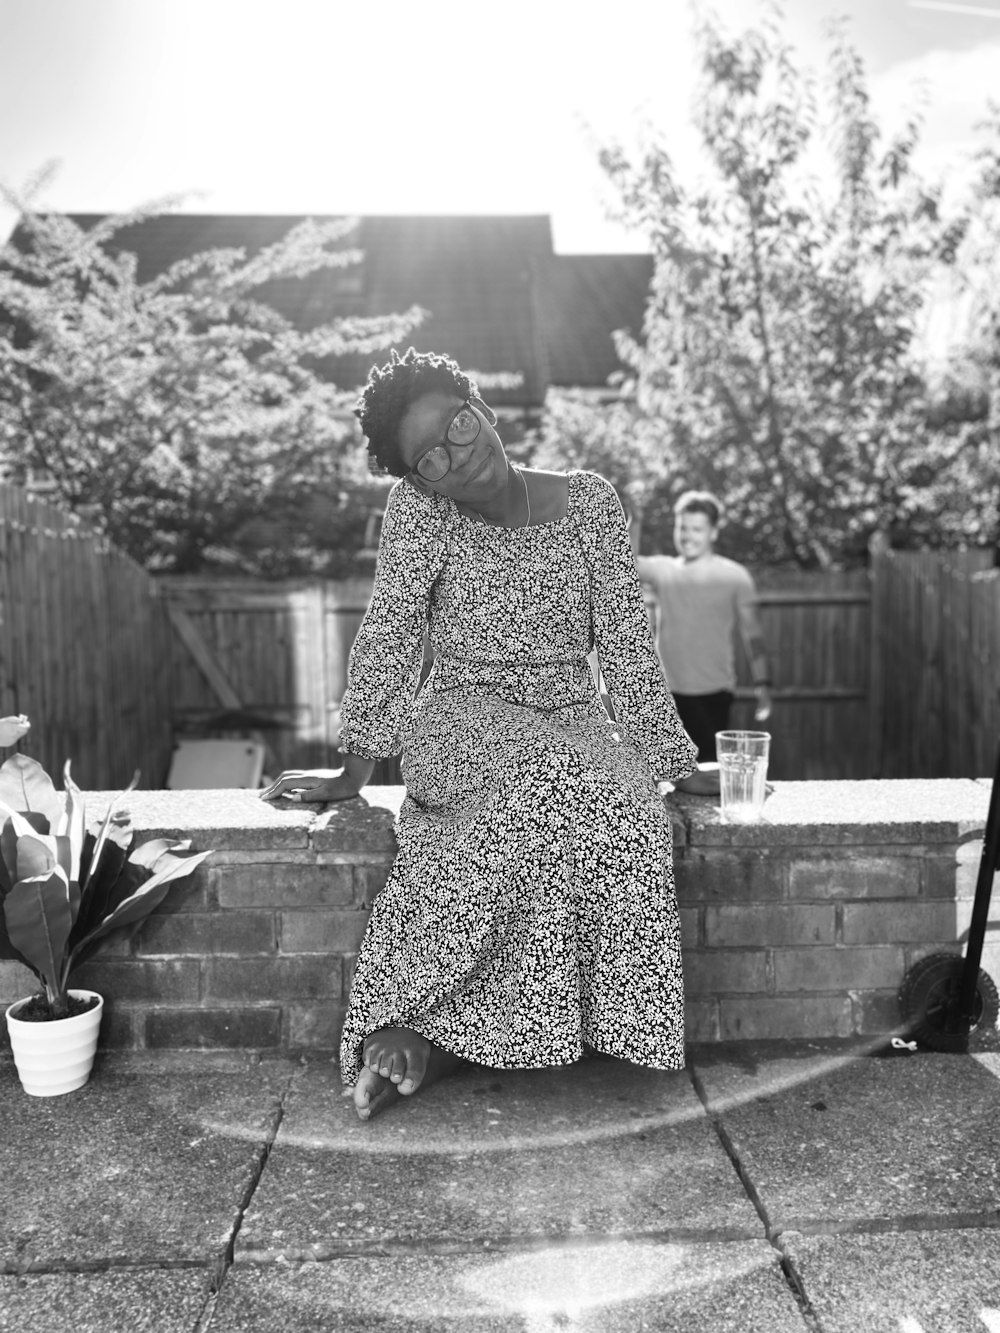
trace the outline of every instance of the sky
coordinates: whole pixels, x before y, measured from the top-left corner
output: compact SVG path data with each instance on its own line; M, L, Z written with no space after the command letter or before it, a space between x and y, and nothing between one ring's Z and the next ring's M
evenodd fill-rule
M39 205L70 212L119 212L173 196L185 212L292 214L549 214L559 253L609 253L645 250L646 241L609 216L615 199L597 164L596 143L633 142L644 117L668 131L678 168L697 170L697 148L690 118L696 83L689 0L511 0L487 6L476 0L132 0L0 0L0 184L18 191L48 163L59 163ZM933 175L956 177L975 144L973 128L1000 87L1000 0L785 0L784 30L806 66L823 68L825 19L843 13L869 74L874 106L887 132L901 125L922 84L926 101L921 167ZM764 13L754 0L715 0L713 9L736 32ZM7 235L17 215L0 201L0 239Z

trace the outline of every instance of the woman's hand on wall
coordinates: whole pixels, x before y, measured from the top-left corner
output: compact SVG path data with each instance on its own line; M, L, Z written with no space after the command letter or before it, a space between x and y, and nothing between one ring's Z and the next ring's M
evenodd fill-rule
M716 796L720 794L720 778L718 765L713 763L701 764L696 772L684 778L677 780L674 784L675 790L697 795Z
M343 769L285 770L279 777L260 793L262 799L270 800L286 796L298 799L304 803L325 803L346 800L358 796L362 787L370 780L374 767L374 761L352 754L345 754Z

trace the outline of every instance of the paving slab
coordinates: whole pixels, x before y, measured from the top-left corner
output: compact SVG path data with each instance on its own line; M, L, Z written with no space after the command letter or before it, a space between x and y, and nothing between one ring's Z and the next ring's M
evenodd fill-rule
M402 1099L369 1124L359 1120L333 1066L308 1066L288 1096L282 1123L265 1172L241 1226L235 1258L270 1256L326 1258L352 1250L383 1251L386 1243L458 1241L466 1246L543 1237L616 1233L761 1239L763 1228L685 1073L656 1073L615 1061L587 1060L566 1068L525 1071L466 1070L410 1099Z
M782 1241L823 1333L997 1333L1000 1328L1000 1230L939 1230L843 1236L806 1236L790 1232Z
M192 1333L209 1299L210 1285L208 1272L190 1269L181 1271L139 1270L0 1276L0 1333L138 1333Z
M211 1333L247 1333L252 1330L288 1329L300 1333L325 1333L329 1330L439 1333L645 1333L808 1333L808 1326L780 1269L777 1252L765 1242L675 1243L619 1240L587 1245L550 1246L498 1254L427 1255L401 1254L382 1259L355 1257L293 1265L243 1263L231 1268L213 1311Z
M925 1053L882 1056L838 1053L835 1044L787 1044L783 1053L747 1046L740 1054L700 1047L694 1058L694 1073L764 1208L773 1230L832 1231L879 1219L894 1219L899 1226L914 1226L922 1219L947 1218L950 1225L992 1225L1000 1221L1000 1082L986 1058Z
M12 1062L0 1066L0 1171L4 1200L0 1216L0 1272L14 1273L104 1262L155 1265L195 1261L206 1263L223 1255L242 1205L259 1172L264 1146L273 1133L289 1070L282 1065L251 1064L244 1058L191 1057L164 1061L99 1056L89 1082L80 1090L54 1098L34 1098L23 1093Z

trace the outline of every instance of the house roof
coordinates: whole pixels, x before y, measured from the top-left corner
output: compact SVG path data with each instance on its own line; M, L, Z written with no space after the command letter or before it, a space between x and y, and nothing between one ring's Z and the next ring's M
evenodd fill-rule
M357 240L365 255L363 265L367 314L391 313L419 304L429 315L408 339L419 349L446 352L468 370L519 374L523 380L520 389L490 390L492 400L521 405L540 402L544 396L543 366L532 287L534 263L552 254L551 228L548 217L377 217L361 219ZM357 379L363 381L369 365L366 360Z
M301 279L286 279L262 285L258 294L299 328L307 328L339 316L392 314L419 304L429 315L407 340L419 349L447 352L469 371L520 375L519 388L489 388L490 398L497 406L538 407L549 386L601 387L618 366L611 335L617 327L640 328L653 259L643 255L557 256L553 252L550 218L544 215L510 216L365 216L343 240L343 247L363 251L362 264L346 269L326 269ZM279 240L303 215L228 215L171 213L147 217L116 232L113 245L137 254L139 281L148 280L175 262L205 249L244 247L250 255ZM323 367L334 381L350 388L365 381L372 356L332 358ZM70 214L78 225L89 229L105 215Z
M638 336L641 332L647 296L653 273L653 256L640 254L549 256L537 271L537 288L542 337L547 353L549 382L560 387L602 387L621 366L614 345L612 333L623 328Z

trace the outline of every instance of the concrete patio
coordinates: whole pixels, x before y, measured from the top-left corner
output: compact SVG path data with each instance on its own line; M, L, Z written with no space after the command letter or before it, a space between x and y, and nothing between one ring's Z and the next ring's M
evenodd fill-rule
M695 1046L687 1071L663 1075L596 1058L566 1069L511 1073L471 1068L365 1125L357 1120L330 1059L219 1053L102 1053L85 1088L57 1099L32 1099L23 1094L8 1055L0 1063L2 1218L0 1222L0 1329L14 1333L139 1333L233 1333L237 1330L402 1330L507 1333L674 1331L689 1333L996 1333L1000 1328L1000 1053L950 1056L842 1041Z

